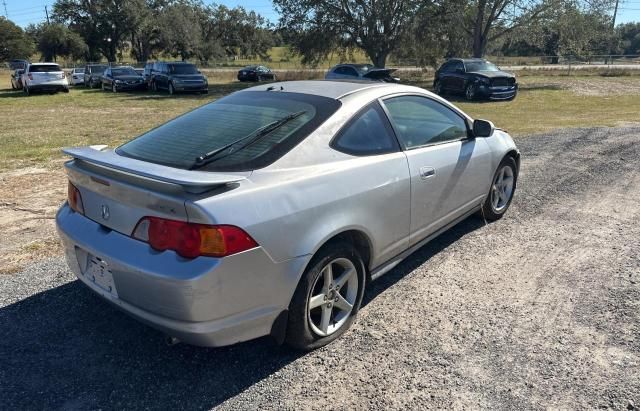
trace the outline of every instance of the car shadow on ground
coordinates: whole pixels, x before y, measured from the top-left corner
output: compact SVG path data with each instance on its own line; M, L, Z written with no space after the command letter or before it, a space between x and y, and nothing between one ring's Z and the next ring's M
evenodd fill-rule
M7 409L94 409L98 408L209 409L238 394L305 354L275 345L268 337L223 348L203 348L180 344L168 347L160 333L130 318L96 296L77 280L38 294L0 309L0 397ZM471 217L423 247L386 275L369 285L363 304L367 304L380 294L432 257L462 237L482 226L484 221ZM332 355L330 347L325 355Z

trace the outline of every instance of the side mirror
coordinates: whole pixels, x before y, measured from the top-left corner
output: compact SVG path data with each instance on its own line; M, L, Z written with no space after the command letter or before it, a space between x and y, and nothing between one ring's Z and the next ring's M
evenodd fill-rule
M492 122L487 120L478 119L473 121L473 133L475 137L489 137L493 134L495 130L495 126Z

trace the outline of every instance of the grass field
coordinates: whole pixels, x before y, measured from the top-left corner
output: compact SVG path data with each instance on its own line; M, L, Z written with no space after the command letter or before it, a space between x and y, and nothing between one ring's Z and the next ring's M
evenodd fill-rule
M20 92L10 90L9 71L0 71L0 116L2 123L0 130L0 168L6 170L32 165L45 166L53 159L62 158L60 148L68 146L106 143L112 147L186 111L247 86L231 79L234 73L210 74L210 95L181 95L173 97L149 92L115 94L75 87L69 94L41 95L26 97ZM514 102L467 102L449 96L456 104L472 116L491 120L498 126L506 129L515 136L562 127L578 127L600 125L613 126L629 122L640 122L640 76L607 77L591 76L525 76L520 78L521 91ZM427 88L431 86L431 79L415 73L404 75L408 83ZM285 79L307 78L321 76L318 72L290 72L279 77Z

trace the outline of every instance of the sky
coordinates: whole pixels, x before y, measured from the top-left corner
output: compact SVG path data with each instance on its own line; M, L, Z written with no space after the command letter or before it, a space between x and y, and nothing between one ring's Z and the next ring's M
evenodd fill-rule
M50 13L53 2L54 4L55 0L0 0L0 14L5 15L5 10L2 6L2 2L6 3L6 11L10 20L23 27L31 23L39 23L46 20L45 9L47 5ZM274 23L278 21L278 15L274 9L271 0L246 0L242 1L232 0L219 0L215 3L226 5L230 7L240 6L254 10ZM616 23L623 23L633 21L640 21L640 0L620 0L620 4Z

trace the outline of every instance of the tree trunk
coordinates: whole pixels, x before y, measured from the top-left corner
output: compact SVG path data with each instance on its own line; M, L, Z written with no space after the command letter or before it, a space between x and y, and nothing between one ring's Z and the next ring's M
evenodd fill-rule
M389 52L387 51L374 50L370 51L367 51L367 54L371 60L374 66L380 68L384 68L386 64L386 60L389 54Z
M478 58L483 57L485 51L487 38L484 35L484 16L485 12L486 0L480 0L477 7L476 16L473 29L473 57Z

